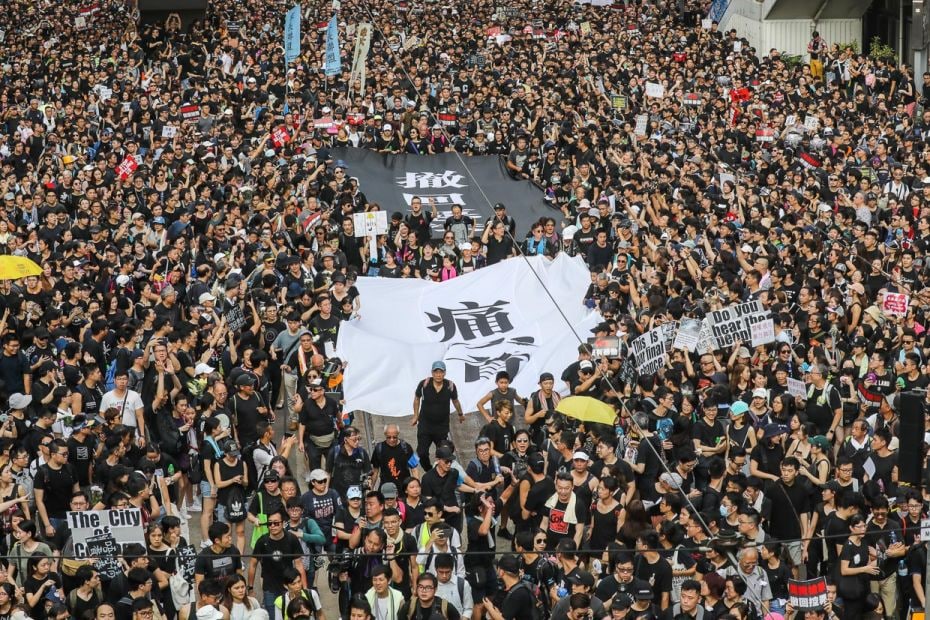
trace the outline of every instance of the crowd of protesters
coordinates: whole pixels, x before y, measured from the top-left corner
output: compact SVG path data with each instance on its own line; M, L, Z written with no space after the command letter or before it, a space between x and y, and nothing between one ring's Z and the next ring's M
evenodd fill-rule
M30 257L43 275L0 281L0 391L6 405L0 426L0 620L271 620L292 618L558 620L745 620L903 618L925 606L926 551L918 534L928 506L920 485L900 481L901 391L925 392L930 379L930 288L930 74L868 56L814 33L805 58L785 58L704 20L708 7L689 2L621 3L605 6L514 0L502 12L494 2L304 2L301 55L285 66L281 44L285 4L276 1L211 2L206 19L141 25L132 4L8 0L0 29L0 240L4 253ZM592 269L585 303L605 318L595 333L627 342L663 322L696 318L737 302L759 300L774 318L775 343L696 353L674 349L658 374L621 380L621 359L599 358L582 342L576 358L539 376L539 391L518 395L502 372L480 403L461 402L440 361L415 389L416 446L392 423L368 447L341 400L343 362L332 356L341 321L357 318L364 303L354 285L363 276L446 280L520 254L554 256L561 251L582 258ZM332 154L338 146L411 154L501 155L511 176L536 183L552 217L517 222L503 203L483 222L452 210L435 236L436 203L379 204L365 196L365 183ZM68 513L120 509L139 511L145 543L124 543L115 558L85 558L76 548ZM616 407L615 425L582 424L555 411L566 394L595 397ZM391 212L389 233L377 239L375 256L355 233L351 213L380 209ZM789 579L826 577L826 604L799 607L789 602ZM327 77L323 72L326 23L335 9L342 42L342 73ZM374 25L364 81L350 78L353 32L364 21ZM477 410L487 421L472 445L454 445L449 427ZM904 316L882 310L888 292L908 295ZM805 394L789 391L789 379L804 381Z

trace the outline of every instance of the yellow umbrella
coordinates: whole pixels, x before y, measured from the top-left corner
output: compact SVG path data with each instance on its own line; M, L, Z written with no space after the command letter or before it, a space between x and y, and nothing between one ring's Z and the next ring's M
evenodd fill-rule
M0 255L0 280L14 280L29 276L37 276L43 274L43 269L33 261L25 257L10 255Z
M567 416L586 422L591 422L609 425L613 425L616 418L616 412L611 406L603 402L592 397L582 396L571 396L561 400L556 407L557 411Z

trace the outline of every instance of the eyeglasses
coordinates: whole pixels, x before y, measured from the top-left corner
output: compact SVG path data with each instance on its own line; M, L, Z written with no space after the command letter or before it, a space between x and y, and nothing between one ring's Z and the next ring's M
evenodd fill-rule
M435 587L431 585L422 584L417 586L417 589L425 591L430 591L435 590Z
M267 521L267 526L281 526L284 522L280 520L276 520L272 521L271 520Z
M545 538L539 538L534 540L534 544L545 544L547 541L547 539Z
M315 483L325 484L327 481L327 479L324 479L320 480L313 480L310 482Z

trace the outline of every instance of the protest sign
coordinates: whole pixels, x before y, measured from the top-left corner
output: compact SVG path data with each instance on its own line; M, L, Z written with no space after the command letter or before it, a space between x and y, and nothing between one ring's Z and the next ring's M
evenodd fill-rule
M804 122L804 126L807 131L814 132L818 131L819 125L819 120L817 117L808 115L809 116L805 116Z
M660 83L646 82L645 89L645 96L651 98L663 98L665 95L665 87Z
M791 605L795 610L802 611L822 609L826 602L827 587L825 578L821 577L817 579L804 581L792 580L788 580L789 600Z
M274 129L271 134L271 140L274 146L278 148L282 147L290 140L290 136L286 129L286 127L282 125Z
M603 357L614 358L619 357L621 353L621 342L619 337L611 336L612 337L592 338L588 338L587 342L591 347L591 351L592 357L597 358Z
M644 114L635 116L635 127L634 131L635 135L640 136L645 136L646 134L648 123L648 115Z
M775 341L774 323L772 319L767 319L751 324L751 343L753 347L767 344Z
M627 107L627 99L626 95L616 94L611 94L611 105L613 109L618 110L625 110Z
M126 180L133 174L138 167L138 163L132 155L127 155L125 159L118 165L115 171L120 180Z
M200 109L198 105L194 104L184 104L180 109L182 118L185 120L195 121L200 119Z
M162 138L172 139L175 137L178 131L178 127L171 125L165 125L162 129Z
M122 572L118 557L121 552L117 543L111 534L108 533L89 537L83 542L83 547L86 553L86 557L91 557L95 558L95 568L99 571L101 577L109 581L113 579ZM77 544L74 549L77 551Z
M94 556L87 549L89 539L106 535L112 536L120 554L126 544L133 543L146 544L143 530L141 512L137 507L130 509L120 509L74 512L67 512L67 521L72 533L75 554L79 559Z
M665 337L662 327L660 326L644 334L633 341L632 346L633 354L636 361L636 367L639 374L654 374L663 366L665 361L666 347Z
M180 573L188 583L194 583L195 567L197 552L195 548L191 545L186 545L177 547L178 557L178 569Z
M807 391L805 383L801 380L788 377L787 382L787 391L790 395L804 399L807 397Z
M903 317L906 316L909 303L909 295L902 293L897 293L885 292L882 301L882 310L886 315Z
M737 340L749 344L752 340L751 325L770 318L770 313L762 307L762 303L756 300L740 304L735 304L719 310L712 311L705 319L711 331L716 349L731 347Z
M678 330L679 324L677 321L672 321L667 323L663 323L659 328L662 332L664 339L666 352L671 350Z
M631 355L627 355L623 360L616 377L626 385L634 384L637 380L638 376L635 365L635 361Z
M693 353L697 347L701 331L701 321L697 319L682 319L679 326L677 333L672 345L673 349L685 349Z

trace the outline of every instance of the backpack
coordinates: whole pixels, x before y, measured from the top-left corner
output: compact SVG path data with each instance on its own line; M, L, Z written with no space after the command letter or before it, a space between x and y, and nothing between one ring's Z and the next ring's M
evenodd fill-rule
M232 488L228 494L225 506L227 520L232 523L239 523L245 520L247 513L245 492L242 487L237 485Z
M511 596L515 592L517 588L523 588L529 593L532 604L532 620L542 620L547 617L546 611L542 600L543 596L537 596L529 584L521 579L509 592L507 596Z
M439 597L435 597L432 608L436 612L437 601L440 605L439 606L441 613L444 618L448 618L448 601ZM411 620L415 617L416 610L419 606L419 601L413 599L408 607L407 614L407 620Z

